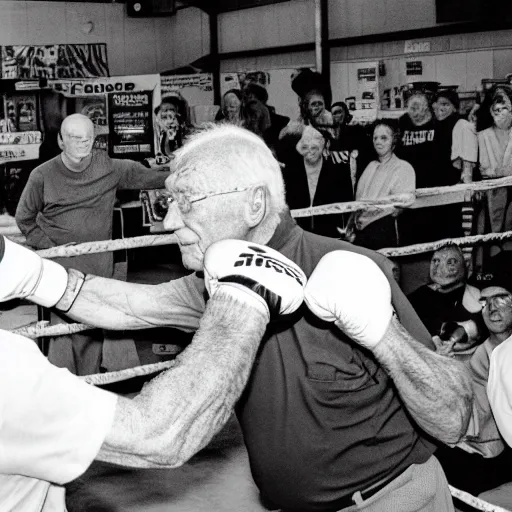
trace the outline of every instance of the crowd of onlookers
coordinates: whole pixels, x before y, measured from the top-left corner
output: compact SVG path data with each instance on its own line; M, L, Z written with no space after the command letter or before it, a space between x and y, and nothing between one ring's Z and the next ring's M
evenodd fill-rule
M490 88L465 118L459 112L459 96L453 87L432 90L412 89L407 99L405 113L397 120L382 118L367 126L352 123L352 114L344 102L331 102L330 90L314 73L306 72L291 84L299 99L298 119L284 120L281 115L273 125L274 108L268 106L268 95L263 87L251 83L249 91L230 90L225 95L216 121L232 122L254 131L265 140L281 164L288 202L291 210L350 201L370 201L400 195L401 206L350 213L319 214L295 219L304 229L373 249L408 245L471 234L508 231L512 226L512 212L507 188L499 188L483 193L474 193L466 202L411 209L418 188L447 186L512 175L512 88L501 85ZM409 300L434 339L438 352L458 359L468 366L476 382L475 394L487 405L486 389L492 351L512 336L512 280L509 276L506 243L479 250L478 281L473 267L477 254L452 244L432 253L428 282L409 293ZM453 448L439 447L438 455L451 483L503 506L512 506L512 492L506 484L510 479L504 470L510 463L510 451L496 431L489 406L488 415L481 417L481 443L476 445Z
M215 121L244 127L260 136L270 148L281 165L288 204L291 210L351 201L372 201L400 197L400 206L391 204L385 208L344 213L316 214L295 219L306 230L351 242L374 250L462 236L471 233L503 232L512 229L512 211L507 188L498 188L474 195L464 203L442 204L425 208L412 208L418 188L447 186L512 175L512 88L503 85L492 87L471 111L467 119L459 115L459 97L453 87L432 90L412 89L407 99L405 113L397 120L383 118L365 126L354 123L351 112L344 102L332 102L331 90L317 73L303 69L292 80L290 93L298 96L298 110L296 120L280 115L270 103L266 88L253 82L225 93ZM408 294L411 304L433 338L438 352L461 360L481 381L484 396L493 350L512 337L512 279L508 277L507 246L505 242L486 249L489 273L478 282L472 274L475 256L454 245L445 246L432 254L428 282ZM439 456L451 484L483 491L509 480L501 475L501 467L509 463L509 448L493 435L491 410L480 427L485 431L488 419L490 435L477 447L439 448ZM186 102L178 97L168 97L155 109L157 144L155 157L146 167L166 165L191 131L187 118ZM43 201L36 201L42 193L32 195L27 240L34 236ZM99 158L93 151L93 128L84 119L78 119L87 133L81 138L88 158ZM65 156L74 147L72 137L64 130L59 136L59 146ZM97 232L86 235L88 240L107 239L111 236L112 226L99 217L95 222L109 231L99 238ZM157 188L162 186L165 176L147 174L146 179ZM123 176L131 170L142 188L141 167L132 165L133 169L119 171ZM119 178L108 190L112 192L122 183L129 188L129 180ZM505 489L502 504L512 503L512 493ZM482 469L487 478L471 478ZM61 166L57 156L47 166ZM23 224L20 206L16 217L19 225ZM47 174L51 177L65 171L59 168ZM112 209L114 198L112 193L106 208ZM96 366L101 362L97 353L93 359ZM74 233L68 243L78 242ZM27 188L22 205L27 205ZM89 340L82 345L92 346Z
M297 119L289 119L278 115L268 103L268 93L263 86L252 83L241 90L233 89L225 93L216 120L239 124L262 136L282 164L288 199L291 209L356 200L373 200L399 194L408 194L412 205L417 188L445 186L510 175L512 171L512 146L509 135L512 122L512 88L500 85L488 90L481 104L474 107L466 120L459 113L459 96L453 87L431 89L411 88L406 103L406 112L397 120L385 119L385 111L372 126L353 124L350 110L344 102L331 102L331 89L313 72L304 69L292 82L290 94L297 94L299 102ZM411 209L401 207L343 215L316 216L298 221L304 228L329 236L342 236L357 244L376 249L456 237L473 232L501 232L509 229L512 221L507 188L500 188L484 194L474 194L469 205L476 212L463 220L462 203ZM490 255L496 254L500 248L493 247Z

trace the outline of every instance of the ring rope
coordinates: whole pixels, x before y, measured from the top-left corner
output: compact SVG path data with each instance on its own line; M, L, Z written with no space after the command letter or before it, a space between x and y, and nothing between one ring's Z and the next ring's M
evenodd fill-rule
M95 242L87 242L71 246L67 245L36 251L40 256L47 258L77 256L84 254L89 254L117 250L169 244L176 243L176 237L172 234L165 235L151 235L120 239ZM395 248L383 248L377 251L388 257L404 256L434 251L446 245L456 245L462 247L466 247L489 242L501 242L512 238L512 231L506 231L501 233L490 233L482 235L475 235L463 237L443 239L438 241L418 244Z
M79 378L92 385L99 386L127 380L138 377L145 376L171 368L175 365L175 360L166 361L145 365L135 367L117 371L81 376Z
M510 510L501 507L487 502L479 498L475 497L469 493L460 490L450 485L449 484L449 488L452 496L469 505L478 510L486 512L510 512Z
M460 247L466 247L491 242L501 242L512 238L512 231L506 231L501 233L491 233L483 235L475 235L463 237L442 239L434 242L423 243L407 246L395 248L383 248L378 250L378 252L388 257L406 256L416 254L434 251L447 245L456 245Z
M38 255L45 258L66 257L120 250L144 247L165 245L170 244L177 243L175 234L165 234L163 235L149 235L111 240L87 242L73 245L64 245L36 251Z
M13 330L12 333L32 339L40 337L53 337L78 333L86 330L95 329L95 327L79 323L61 324L50 325L49 320L42 320Z

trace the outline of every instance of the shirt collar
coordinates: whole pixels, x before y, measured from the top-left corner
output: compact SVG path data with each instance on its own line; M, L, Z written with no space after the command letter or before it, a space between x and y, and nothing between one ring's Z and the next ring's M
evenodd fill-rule
M271 249L279 250L293 237L298 235L301 231L301 229L292 217L289 209L287 209L280 213L280 221L273 235L267 244Z

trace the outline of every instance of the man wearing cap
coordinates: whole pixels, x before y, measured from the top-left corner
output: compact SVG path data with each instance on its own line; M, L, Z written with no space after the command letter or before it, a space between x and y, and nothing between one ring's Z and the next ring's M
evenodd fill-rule
M482 290L482 302L486 302L483 311L484 319L491 334L489 339L485 342L491 351L489 377L487 391L492 410L501 433L508 445L512 445L512 375L510 371L512 360L512 281L509 277L491 282L489 286Z
M471 369L473 373L479 369L484 376L488 374L487 390L487 397L480 397L477 389L474 385L475 397L475 403L481 408L488 396L490 405L489 418L493 415L499 431L490 419L486 423L482 423L482 410L479 411L479 420L483 429L483 438L487 437L487 450L492 447L495 454L501 452L500 444L504 439L508 446L512 445L512 379L510 373L512 361L512 280L507 273L493 276L492 281L488 282L481 292L482 314L490 334L488 339L476 351L471 361L472 365ZM505 483L478 495L484 500L507 509L512 508L512 487L510 483ZM509 457L505 451L506 460L503 465L503 456L500 457L501 463L500 469L509 465ZM501 481L507 481L506 475ZM499 440L499 433L504 438ZM496 476L501 473L496 470ZM494 440L490 439L493 433Z

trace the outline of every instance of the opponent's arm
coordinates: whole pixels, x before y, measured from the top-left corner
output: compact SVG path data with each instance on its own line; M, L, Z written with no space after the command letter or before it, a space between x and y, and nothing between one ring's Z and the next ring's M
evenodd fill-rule
M134 400L119 399L113 426L105 440L98 458L104 461L135 467L173 467L181 465L208 443L227 421L247 381L259 345L271 315L292 313L302 304L305 276L297 266L272 249L240 241L226 240L210 246L205 256L205 279L211 298L192 342L178 358L174 367L146 384L141 393Z
M424 430L445 443L457 443L467 430L472 404L472 390L468 371L462 364L437 354L413 339L393 314L390 286L386 277L374 262L365 256L346 251L334 251L324 256L313 272L306 287L305 298L309 308L321 319L333 322L349 337L371 351L391 376L405 404L413 417Z
M102 328L114 330L147 328L157 325L170 325L187 330L197 329L199 317L202 313L204 302L198 290L178 280L160 285L146 285L130 283L83 274L73 269L68 270L53 261L42 258L32 251L0 236L0 302L18 298L24 298L48 308L55 307L80 322ZM187 302L181 297L186 294ZM161 304L166 304L167 308L163 309Z

